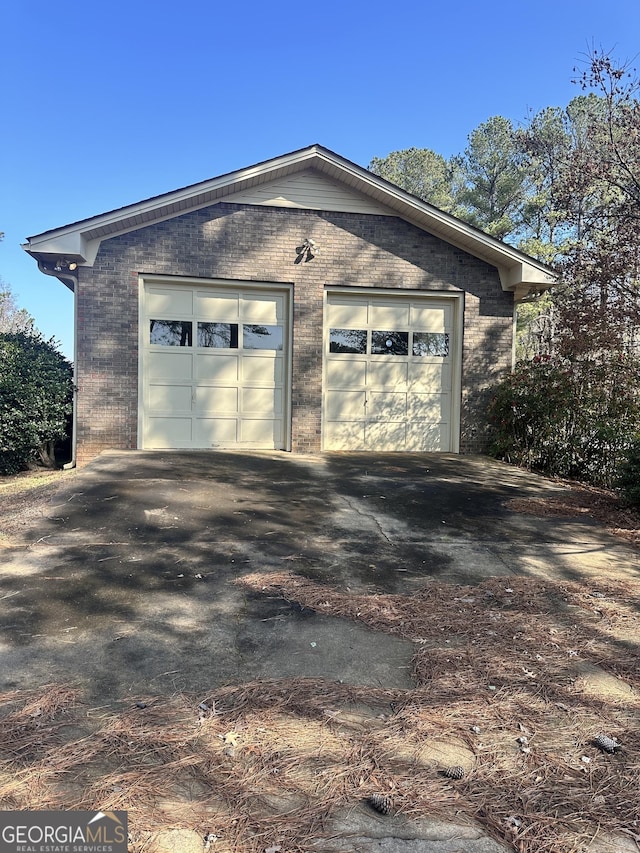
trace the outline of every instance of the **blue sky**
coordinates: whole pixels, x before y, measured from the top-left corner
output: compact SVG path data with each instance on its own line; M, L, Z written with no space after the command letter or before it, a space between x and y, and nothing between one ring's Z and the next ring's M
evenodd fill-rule
M237 169L317 142L365 167L373 157L408 147L428 147L447 157L464 149L470 132L491 116L502 115L517 123L546 106L565 106L580 90L571 83L573 69L593 45L628 61L640 54L640 9L637 0L557 0L431 3L426 0L347 0L318 3L183 0L177 3L112 0L107 4L11 0L0 24L0 105L3 124L0 164L0 274L46 336L56 336L66 356L73 355L73 295L58 280L42 275L20 246L28 236Z

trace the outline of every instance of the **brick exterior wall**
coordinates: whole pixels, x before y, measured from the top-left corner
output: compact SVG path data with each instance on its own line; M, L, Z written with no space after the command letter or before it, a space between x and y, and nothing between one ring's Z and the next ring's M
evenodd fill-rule
M105 449L134 449L137 445L138 395L138 275L157 274L246 282L255 281L293 284L294 300L292 418L292 449L296 452L312 452L320 450L321 428L323 292L326 286L378 287L398 290L465 291L461 417L461 452L481 452L484 447L484 413L487 386L512 366L513 295L502 291L497 269L395 217L229 204L224 203L179 216L103 242L93 268L79 267L78 285L77 420L78 460L81 464ZM313 239L322 250L312 261L296 263L296 248L307 238Z

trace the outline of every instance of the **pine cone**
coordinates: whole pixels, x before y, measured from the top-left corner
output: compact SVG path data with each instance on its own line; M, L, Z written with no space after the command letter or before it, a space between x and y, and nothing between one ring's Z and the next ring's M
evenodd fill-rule
M392 801L387 795L375 793L371 795L367 800L368 805L377 812L383 815L389 815L392 810Z
M603 751L613 755L618 748L622 747L616 739L603 734L599 734L592 741L594 745Z
M450 766L445 768L442 772L445 777L458 780L462 779L465 775L465 771L463 767L458 765Z

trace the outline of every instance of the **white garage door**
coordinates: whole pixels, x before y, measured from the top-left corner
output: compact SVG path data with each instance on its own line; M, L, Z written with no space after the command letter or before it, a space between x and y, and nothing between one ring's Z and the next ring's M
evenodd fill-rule
M426 297L386 297L330 293L327 297L325 333L324 408L324 448L338 450L407 451L457 451L456 408L453 401L454 367L457 363L456 316L457 299Z
M242 447L282 449L286 446L286 386L288 338L288 294L284 291L236 289L145 281L143 285L141 320L141 400L140 431L142 448L225 448Z

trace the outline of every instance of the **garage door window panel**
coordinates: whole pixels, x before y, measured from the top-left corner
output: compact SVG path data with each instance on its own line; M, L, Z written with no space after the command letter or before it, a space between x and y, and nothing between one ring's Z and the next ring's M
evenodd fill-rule
M360 329L348 329L332 328L330 331L330 353L366 354L367 348L367 331Z
M393 355L404 356L408 355L408 349L409 333L396 331L378 331L372 330L371 353L377 355Z
M416 357L437 357L445 358L449 356L449 334L442 332L414 332L413 339L412 354Z
M250 324L243 324L243 348L253 350L269 350L282 351L283 347L283 330L282 326Z
M188 347L192 345L192 321L156 319L150 319L150 344L159 346Z
M208 322L198 322L197 327L197 346L203 348L232 349L238 349L238 323Z

